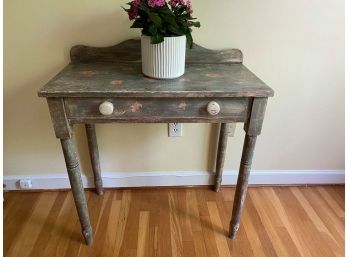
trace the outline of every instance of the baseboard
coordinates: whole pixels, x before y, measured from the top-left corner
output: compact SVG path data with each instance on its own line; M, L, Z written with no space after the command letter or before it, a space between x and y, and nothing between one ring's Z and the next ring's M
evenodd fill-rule
M109 173L102 173L104 188L134 187L176 186L212 185L214 182L214 173L199 171L189 172L131 172ZM252 185L270 185L313 184L344 184L345 180L344 170L257 170L251 172L249 183ZM20 190L18 181L21 179L30 179L32 182L32 189L61 189L70 188L69 180L67 174L59 173L60 174L40 175L23 175L3 176L3 183L6 185L5 190ZM224 171L223 176L222 185L235 185L237 180L238 171ZM93 178L82 175L83 184L87 188L94 188Z

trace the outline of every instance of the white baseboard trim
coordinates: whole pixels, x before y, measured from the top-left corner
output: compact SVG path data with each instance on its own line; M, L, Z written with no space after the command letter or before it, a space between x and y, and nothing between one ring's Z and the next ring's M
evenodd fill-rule
M190 171L186 172L132 172L102 173L103 182L104 188L135 187L175 186L206 185L212 185L214 182L214 173L199 171ZM313 184L344 184L345 180L344 170L257 170L251 172L249 183L252 185L270 185ZM32 190L43 189L61 189L70 188L69 180L67 174L59 173L60 174L40 175L16 175L3 177L3 182L6 186L3 190L20 190L18 181L21 179L30 179L32 182ZM235 185L237 180L238 171L224 171L223 176L222 185ZM93 177L82 176L83 183L86 188L94 188Z

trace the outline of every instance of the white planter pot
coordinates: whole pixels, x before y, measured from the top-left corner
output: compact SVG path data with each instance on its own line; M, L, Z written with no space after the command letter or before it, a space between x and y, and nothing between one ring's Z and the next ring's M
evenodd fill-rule
M185 64L186 42L186 36L170 37L165 37L164 42L157 44L151 44L149 36L142 35L141 38L142 67L143 74L147 76L152 78L163 79L170 79L177 78L183 75L185 71Z

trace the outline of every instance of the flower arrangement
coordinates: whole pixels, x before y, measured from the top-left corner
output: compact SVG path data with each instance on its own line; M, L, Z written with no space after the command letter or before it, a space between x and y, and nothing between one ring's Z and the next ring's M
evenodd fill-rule
M126 4L130 5L129 9L123 8L128 14L130 20L134 20L131 28L142 28L142 34L151 37L151 44L157 44L163 42L165 37L181 36L185 35L187 40L188 45L191 49L193 45L193 39L191 34L192 30L192 27L200 27L200 22L193 20L197 19L192 17L192 5L190 0L169 0L167 3L166 0L134 0Z

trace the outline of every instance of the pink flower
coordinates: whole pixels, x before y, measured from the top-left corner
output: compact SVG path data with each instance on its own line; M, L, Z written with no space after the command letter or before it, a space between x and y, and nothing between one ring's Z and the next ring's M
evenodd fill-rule
M157 7L161 7L165 5L165 0L148 0L148 5L153 8Z
M139 6L141 0L134 0L132 3L132 11L128 13L129 19L130 20L132 20L136 18L138 14L138 10Z
M179 2L178 0L170 0L168 3L171 7L175 7Z
M134 19L137 17L138 9L136 9L134 8L132 12L128 12L129 20L133 20Z
M193 12L192 5L190 1L189 0L186 6L186 9L187 13L192 13Z
M175 7L177 5L181 5L186 6L186 9L187 13L191 13L193 12L192 5L190 0L171 0L167 3L172 7Z

